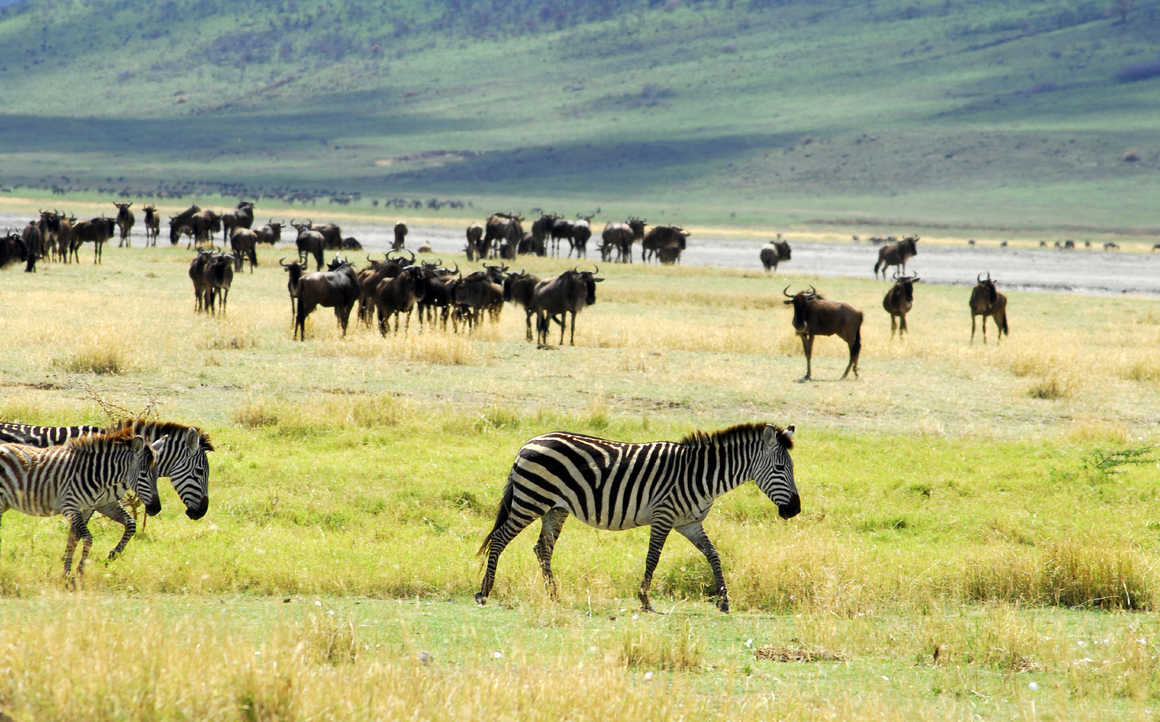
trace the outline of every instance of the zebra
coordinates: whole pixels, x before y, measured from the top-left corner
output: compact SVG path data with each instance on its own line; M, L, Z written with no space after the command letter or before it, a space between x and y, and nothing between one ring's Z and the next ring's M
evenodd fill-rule
M0 423L0 443L7 441L42 447L63 444L70 440L92 434L128 428L150 442L168 436L175 441L165 446L156 463L155 476L167 476L186 508L186 516L194 521L200 519L208 512L209 496L208 484L209 478L207 452L214 449L208 435L196 427L170 422L160 422L137 419L120 421L107 428L89 425L63 427L39 426L11 423ZM120 505L114 501L94 510L124 525ZM136 532L126 525L124 539L125 543Z
M638 594L644 611L652 611L647 591L669 531L676 529L706 556L715 579L719 610L729 612L729 602L718 554L701 525L716 497L752 479L777 507L781 518L789 519L800 512L800 500L795 484L791 450L794 425L784 429L771 424L741 424L711 433L696 431L677 442L625 443L569 432L553 432L530 439L518 452L506 484L493 527L477 553L487 554L484 578L475 602L484 604L494 584L497 559L509 542L536 518L542 518L540 537L534 549L550 595L556 598L556 586L550 564L554 546L568 513L599 529L622 530L650 524L651 528L644 575Z
M155 475L149 472L168 443L168 439L160 439L149 444L128 426L115 431L76 438L63 445L40 447L21 444L0 444L0 516L10 508L35 516L64 515L69 523L69 535L63 560L65 580L71 580L71 564L77 540L82 540L82 552L77 567L77 577L81 577L93 541L86 522L94 509L113 504L130 489L142 497L150 514L160 512ZM134 522L123 507L118 505L125 524L128 528ZM125 538L110 554L110 559L122 552Z

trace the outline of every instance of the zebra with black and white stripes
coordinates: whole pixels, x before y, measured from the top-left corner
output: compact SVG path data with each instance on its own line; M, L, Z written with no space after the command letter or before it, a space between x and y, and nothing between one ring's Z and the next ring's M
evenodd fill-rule
M800 501L795 482L791 450L794 425L784 429L770 424L743 424L712 433L694 432L679 442L624 443L576 433L554 432L535 437L522 446L510 471L494 525L478 552L487 554L485 574L476 601L483 605L493 586L498 558L509 542L535 519L542 518L540 537L534 549L551 596L555 597L556 587L551 568L552 548L569 513L597 528L619 530L651 525L644 577L638 595L645 611L652 611L647 593L666 538L674 528L704 554L713 570L718 596L717 606L726 613L730 607L717 551L701 525L717 497L751 479L778 508L780 517L788 519L800 512Z
M62 427L29 425L12 423L0 423L0 442L6 441L44 447L60 444L92 434L127 428L150 443L164 437L169 437L173 442L164 446L151 473L156 477L161 476L168 477L186 508L187 517L194 520L202 518L208 512L209 496L209 468L206 453L214 448L207 434L196 427L175 423L137 419L120 421L107 428L88 425ZM125 526L124 534L118 550L122 549L136 531L135 520L132 525L126 523L122 506L115 500L87 512L86 523L94 510Z
M77 540L82 542L82 554L77 566L77 577L82 576L93 539L86 525L93 509L115 503L131 489L144 501L150 514L160 511L155 474L148 473L168 443L166 438L149 444L128 426L112 432L93 434L74 439L63 445L40 447L21 444L0 444L0 517L10 508L35 516L64 515L69 523L68 541L63 559L65 579L70 577L72 560ZM122 515L132 522L124 508L120 506ZM114 550L114 556L123 546Z

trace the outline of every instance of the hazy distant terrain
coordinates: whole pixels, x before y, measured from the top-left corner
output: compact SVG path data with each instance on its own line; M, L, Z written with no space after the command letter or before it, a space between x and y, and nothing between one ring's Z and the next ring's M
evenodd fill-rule
M62 2L0 4L0 164L2 185L109 194L314 195L362 204L396 198L469 202L482 207L547 207L615 216L630 212L729 224L793 223L1110 231L1144 237L1160 228L1154 208L1160 185L1160 5L1155 2L757 2L473 2L466 0L392 3L392 11L351 2L186 0L156 3L121 0L80 5Z

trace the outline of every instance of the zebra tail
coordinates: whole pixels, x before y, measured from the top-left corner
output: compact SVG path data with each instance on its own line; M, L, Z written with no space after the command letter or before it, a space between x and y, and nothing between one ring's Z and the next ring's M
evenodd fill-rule
M513 484L509 478L506 485L502 499L498 507L495 522L492 529L485 538L481 546L477 552L477 557L485 554L490 548L494 537L497 531L506 523L511 511L514 492Z

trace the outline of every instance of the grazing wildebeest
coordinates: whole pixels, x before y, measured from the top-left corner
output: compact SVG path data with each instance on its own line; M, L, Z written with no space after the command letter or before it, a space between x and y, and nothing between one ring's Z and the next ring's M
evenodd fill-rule
M275 245L281 241L281 237L282 223L276 222L271 219L268 223L255 230L257 237L257 242L271 245Z
M398 221L394 226L394 241L392 245L392 250L402 250L405 245L405 239L408 232L408 227L404 222Z
M627 257L631 262L631 245L634 233L632 229L627 223L617 222L609 222L602 231L602 243L600 249L602 261L611 261L613 250L617 253L617 262L625 262L625 248L629 249Z
M336 256L328 266L328 271L305 274L299 280L297 286L297 311L294 338L305 341L304 327L307 316L318 306L334 307L336 319L345 337L350 314L359 295L358 279L352 266L343 258Z
M577 258L586 257L587 248L587 244L591 236L590 217L585 217L581 216L577 220L572 222L571 228L569 257L575 252Z
M250 272L252 273L257 263L256 251L257 233L249 228L239 228L234 230L230 238L230 242L235 261L235 271L242 271L244 262L248 260L250 264Z
M677 226L667 226L661 225L649 229L642 239L642 261L647 261L655 254L659 259L661 249L674 246L681 250L685 249L688 237L690 233ZM675 261L674 254L671 249L666 254Z
M353 251L358 251L363 250L362 244L354 237L347 237L343 239L342 246L342 250Z
M1006 296L998 290L988 271L987 278L983 279L980 273L977 277L977 284L972 291L969 303L972 324L971 335L971 342L973 342L976 327L975 316L982 316L982 324L983 342L986 343L986 322L987 316L993 316L997 330L997 344L1001 339L1003 334L1009 335L1009 328L1006 315Z
M484 232L484 228L478 224L470 224L466 230L466 254L469 261L474 260L476 256L480 255L482 248L482 241Z
M503 300L512 302L524 308L526 325L526 338L529 342L533 341L532 325L531 320L536 311L534 304L534 290L541 280L536 276L525 272L521 270L521 272L507 275L503 282Z
M293 327L296 321L295 299L297 298L298 282L302 276L308 269L308 264L298 261L287 263L284 257L280 259L279 263L288 274L288 289L291 307L291 322Z
M251 229L254 217L253 213L254 203L247 201L239 201L235 210L226 212L221 215L221 222L225 238L232 238L233 231L237 229Z
M851 369L858 378L857 364L861 348L860 328L863 320L863 313L846 303L824 299L811 285L810 290L790 295L786 286L782 293L789 298L783 303L793 306L794 312L792 324L796 332L801 338L807 363L807 371L801 381L810 380L812 368L811 363L813 342L816 335L837 335L849 345L849 362L841 378L845 379Z
M681 255L685 247L679 241L671 241L656 249L656 255L658 259L659 263L668 265L675 264L679 264Z
M441 268L441 262L423 262L424 294L418 305L420 324L430 322L433 328L436 321L437 308L442 328L446 329L447 321L454 302L454 288L458 281L459 270L456 262L454 269Z
M543 281L536 285L532 301L537 314L537 324L538 340L541 345L547 345L550 324L553 320L561 326L560 344L562 345L568 314L572 315L571 324L570 345L574 345L574 336L576 315L587 306L595 303L595 284L604 280L596 276L599 267L595 267L593 271L579 271L575 268L562 273L554 279Z
M421 300L424 294L425 287L422 267L413 265L401 268L396 276L381 278L374 291L380 333L385 336L392 315L395 319L395 334L399 329L399 318L405 314L405 332L409 332L409 324L412 311L417 301Z
M920 238L915 235L905 237L899 241L886 244L879 249L879 256L874 268L874 273L876 278L881 267L882 278L886 279L887 266L901 266L901 273L905 273L907 260L917 254L916 244Z
M129 209L133 202L113 202L118 211L115 221L119 231L119 242L118 247L124 247L131 246L131 241L130 234L135 222L135 216Z
M98 217L85 221L79 221L73 227L74 247L86 242L92 242L94 246L94 264L101 262L104 243L111 239L116 229L115 219L108 217Z
M305 224L296 223L292 220L290 225L297 230L296 244L300 261L306 261L312 254L316 264L316 271L320 272L324 261L324 247L326 247L326 240L321 232L312 228L309 222Z
M1114 242L1104 242L1103 246L1104 250L1118 250L1119 248L1118 244Z
M779 233L777 240L768 242L760 251L759 256L765 271L776 270L781 261L787 261L791 260L791 248L788 242L782 239Z
M921 280L917 275L907 276L899 276L896 272L894 285L889 289L883 300L883 306L891 318L891 339L895 334L897 317L898 333L900 337L907 332L906 314L913 306L913 284Z
M155 247L157 239L159 235L160 219L159 213L154 205L148 205L142 208L144 215L144 221L146 236L146 244Z

